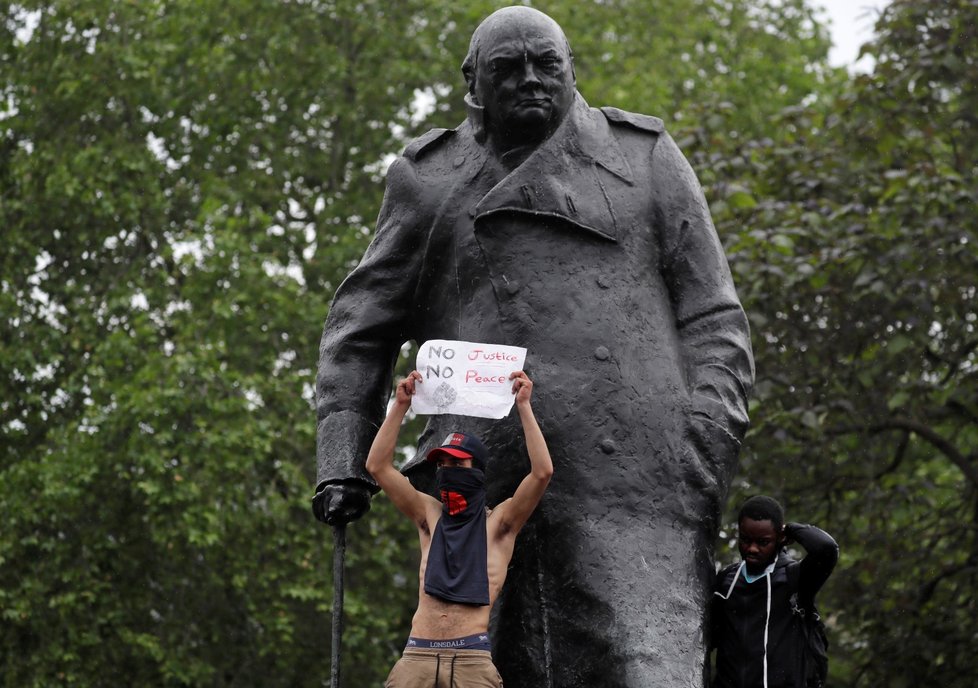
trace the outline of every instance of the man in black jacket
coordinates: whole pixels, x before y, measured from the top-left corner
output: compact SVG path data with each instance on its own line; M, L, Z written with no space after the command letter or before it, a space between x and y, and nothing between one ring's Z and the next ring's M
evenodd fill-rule
M717 577L712 608L712 641L716 651L716 674L712 688L805 688L805 673L802 654L804 649L799 612L813 613L815 595L831 574L839 555L838 545L830 535L815 526L796 523L785 523L782 506L770 497L756 496L747 500L740 510L738 544L743 561L721 570ZM795 541L806 550L807 556L799 563L782 551L789 541Z

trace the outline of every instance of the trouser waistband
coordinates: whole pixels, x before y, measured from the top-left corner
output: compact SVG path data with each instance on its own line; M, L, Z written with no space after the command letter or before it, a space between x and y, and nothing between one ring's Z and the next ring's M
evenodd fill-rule
M491 645L488 633L479 633L468 636L450 639L426 639L414 637L409 637L405 649L429 649L476 650L491 651Z

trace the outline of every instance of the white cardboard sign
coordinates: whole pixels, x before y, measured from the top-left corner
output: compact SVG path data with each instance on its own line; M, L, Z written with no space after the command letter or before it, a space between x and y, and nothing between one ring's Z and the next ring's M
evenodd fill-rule
M416 386L416 392L412 400L412 409L419 414L451 414L500 419L508 415L515 400L509 375L514 371L523 370L527 350L521 347L448 340L429 340L420 346L415 367L423 378Z

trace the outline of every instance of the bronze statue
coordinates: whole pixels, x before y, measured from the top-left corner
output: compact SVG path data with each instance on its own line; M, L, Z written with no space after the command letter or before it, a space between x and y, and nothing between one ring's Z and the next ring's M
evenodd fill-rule
M705 651L704 614L712 579L712 544L720 509L748 421L746 400L754 378L748 326L696 176L659 119L611 108L591 109L576 90L571 49L560 27L550 17L524 6L497 10L476 29L464 65L469 116L457 129L435 129L411 143L391 166L375 238L359 264L338 290L324 328L317 385L318 481L314 510L321 520L344 523L363 514L376 487L363 464L390 395L393 364L404 341L442 338L526 346L528 371L543 391L536 403L537 416L550 445L555 471L549 491L525 529L492 621L494 656L507 687L702 686ZM482 437L492 458L487 472L489 505L511 494L529 466L518 422L432 415L406 472L417 487L431 484L424 456L450 431L458 429Z

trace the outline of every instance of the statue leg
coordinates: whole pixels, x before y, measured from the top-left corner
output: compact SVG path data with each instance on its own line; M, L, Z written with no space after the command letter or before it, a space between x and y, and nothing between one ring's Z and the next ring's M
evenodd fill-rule
M605 505L604 512L575 508L571 514L545 509L538 513L520 536L512 568L493 615L494 655L507 688L562 688L578 686L593 688L702 688L705 651L704 612L712 570L707 534L698 532L661 513Z

